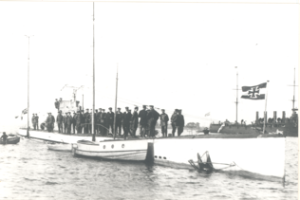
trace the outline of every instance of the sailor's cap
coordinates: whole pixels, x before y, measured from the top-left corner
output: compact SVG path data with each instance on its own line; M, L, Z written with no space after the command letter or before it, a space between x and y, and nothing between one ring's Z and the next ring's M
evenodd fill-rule
M134 109L138 109L137 105Z
M107 109L112 110L112 108L110 107Z

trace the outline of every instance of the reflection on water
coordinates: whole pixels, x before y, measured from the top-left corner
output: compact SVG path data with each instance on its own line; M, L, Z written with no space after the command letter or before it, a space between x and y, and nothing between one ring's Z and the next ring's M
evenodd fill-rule
M63 152L49 151L46 144L43 142L25 139L22 139L18 145L12 145L0 146L1 157L0 158L0 186L1 190L0 195L0 199L76 199L80 200L85 199L192 199L273 199L297 199L298 170L298 138L287 138L286 147L286 183L284 188L280 182L274 182L249 179L222 173L213 173L211 174L199 173L193 170L181 170L143 163L104 161L77 157L73 157L70 152Z

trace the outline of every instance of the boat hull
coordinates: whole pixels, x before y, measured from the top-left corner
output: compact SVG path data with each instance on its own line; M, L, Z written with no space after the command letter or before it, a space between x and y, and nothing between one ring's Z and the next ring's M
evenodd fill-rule
M14 136L16 137L8 137L7 139L7 143L5 144L16 144L20 142L20 137ZM3 139L0 139L0 144L3 144Z
M58 143L62 143L67 144L75 143L79 140L91 140L92 135L81 135L75 134L77 135L65 134L55 132L51 132L34 130L30 130L29 138L35 139L52 142ZM19 129L18 134L18 135L26 137L27 133L27 130L25 129ZM96 141L100 141L107 140L111 139L111 137L102 137L97 136L96 139Z
M94 143L86 144L85 144L78 142L75 144L73 144L72 150L72 154L75 156L79 156L95 158L107 159L112 160L135 161L144 161L146 158L148 146L148 140L119 140L114 141L103 141Z
M222 163L220 164L213 164L214 169L233 174L245 176L252 178L258 178L272 180L280 180L284 177L285 155L285 137L262 137L260 138L207 138L181 139L179 138L159 140L155 140L154 145L154 163L157 164L175 168L180 168L193 169L193 168L188 161L190 160L197 161L197 152L201 155L208 151L213 163ZM234 164L230 167L227 165Z
M263 128L262 125L257 126L251 125L246 125L248 126L242 125L232 125L224 126L221 124L213 124L211 125L210 126L210 132L218 133L233 134L258 134L263 132ZM287 124L275 126L271 124L267 125L265 131L269 134L277 134L279 133L285 135L285 136L298 137L298 127L291 123L285 123Z

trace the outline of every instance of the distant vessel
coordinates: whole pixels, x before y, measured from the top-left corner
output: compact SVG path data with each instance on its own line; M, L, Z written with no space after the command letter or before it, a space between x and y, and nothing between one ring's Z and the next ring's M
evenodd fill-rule
M270 121L266 119L269 123L265 123L265 133L270 134L281 134L285 136L299 137L298 136L298 116L297 112L298 110L295 106L295 70L294 68L294 83L292 86L294 87L293 102L293 106L292 110L293 112L290 118L286 118L285 114L285 110L282 114L282 118L277 118L277 112L275 111L273 115L273 117ZM210 124L210 131L213 132L217 133L234 134L252 134L263 133L263 123L260 123L258 116L259 116L257 111L256 114L256 118L255 123L247 125L242 124L238 124L237 119L235 123L226 123ZM238 94L237 92L236 109L236 116L237 116ZM236 91L237 89L238 91L238 85L237 87Z

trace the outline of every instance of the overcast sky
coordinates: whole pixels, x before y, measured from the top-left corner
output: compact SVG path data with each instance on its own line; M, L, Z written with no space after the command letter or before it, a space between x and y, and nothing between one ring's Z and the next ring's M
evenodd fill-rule
M235 121L236 112L235 103L236 97L236 73L239 72L238 87L256 85L269 80L267 105L268 117L273 116L273 111L277 111L280 118L283 110L290 116L292 107L293 87L287 86L293 84L294 68L296 68L296 83L298 83L299 49L299 4L251 4L157 3L106 3L96 2L95 7L95 48L96 108L114 107L116 72L117 62L119 66L118 107L152 105L172 112L175 108L182 109L187 122L193 121L207 124L211 119ZM92 85L93 49L93 3L71 2L0 2L0 61L1 117L2 121L19 114L27 105L27 73L28 39L23 35L32 35L30 47L30 83L31 111L38 113L53 111L55 98L71 99L72 89L61 90L65 84L76 86L85 85L85 108L92 108ZM265 101L240 100L242 94L239 90L239 120L244 119L249 123L255 119L255 112L259 111L262 118L265 105ZM77 93L78 101L82 99L82 89ZM205 113L210 113L210 117L204 118Z

